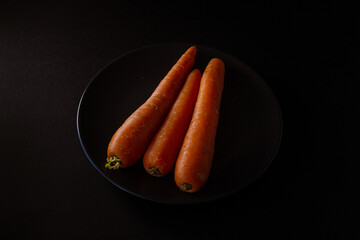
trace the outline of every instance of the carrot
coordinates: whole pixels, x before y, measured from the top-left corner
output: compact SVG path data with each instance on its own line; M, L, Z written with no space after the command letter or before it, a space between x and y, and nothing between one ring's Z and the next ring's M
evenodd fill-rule
M219 113L224 81L225 68L223 63L218 57L210 60L205 70L201 79L199 92L194 111L188 130L186 134L175 165L175 171L174 176L176 184L181 190L188 192L196 192L200 190L206 182L209 176L212 165L215 144L215 140L219 118Z
M141 158L152 138L160 126L175 100L186 77L194 65L196 53L196 47L194 46L188 49L179 59L159 84L155 90L145 103L140 106L122 125L115 133L112 137L107 149L107 162L105 166L110 169L115 169L128 167L136 163Z
M198 93L201 76L199 69L194 69L188 76L175 102L160 128L152 140L144 155L143 161L143 165L146 171L151 175L159 177L168 174L173 168L191 119Z

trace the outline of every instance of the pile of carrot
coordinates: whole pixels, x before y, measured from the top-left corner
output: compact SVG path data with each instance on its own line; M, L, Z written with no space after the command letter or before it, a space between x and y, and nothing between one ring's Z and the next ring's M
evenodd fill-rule
M143 156L143 165L146 171L153 176L158 177L168 175L174 168L174 177L176 185L184 192L197 192L203 187L209 176L212 164L215 146L215 141L219 117L220 106L224 82L225 67L221 59L215 58L210 60L202 75L199 69L193 69L195 63L196 47L192 46L182 55L159 84L150 97L133 114L129 116L112 137L108 147L106 168L113 169L125 168L137 163Z

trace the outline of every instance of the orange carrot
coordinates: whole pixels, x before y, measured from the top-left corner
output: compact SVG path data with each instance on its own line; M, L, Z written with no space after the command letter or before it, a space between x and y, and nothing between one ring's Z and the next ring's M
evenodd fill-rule
M212 165L217 127L219 119L219 113L222 94L224 83L224 79L225 69L224 64L219 58L213 58L208 64L201 79L199 92L192 118L177 160L175 166L175 182L180 189L187 192L196 192L200 190L206 182L209 176Z
M198 93L201 76L199 69L194 69L188 76L174 104L162 125L152 140L144 155L143 162L144 167L149 174L160 177L169 173L173 168L190 122L193 112Z
M196 53L196 47L192 46L186 51L175 64L159 84L155 90L145 103L138 108L122 125L114 134L108 146L107 155L107 164L104 166L110 169L115 169L128 167L136 163L143 155L148 145L163 121L174 102L186 77L194 65Z

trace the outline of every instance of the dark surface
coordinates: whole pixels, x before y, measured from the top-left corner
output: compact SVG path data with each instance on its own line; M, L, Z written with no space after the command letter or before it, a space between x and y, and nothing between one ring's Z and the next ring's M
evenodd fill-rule
M141 160L128 169L110 170L105 168L107 147L112 136L117 129L151 94L172 66L179 58L192 44L180 43L169 43L152 45L129 52L113 61L98 73L85 90L79 105L77 117L77 125L80 141L87 156L96 169L111 182L120 188L142 198L157 202L169 204L190 204L207 202L227 196L247 186L260 177L269 166L275 155L280 145L282 129L281 111L275 96L260 76L241 61L229 55L218 50L198 45L194 68L198 68L202 73L210 60L216 57L222 59L226 67L225 86L222 96L221 109L212 170L207 183L202 190L195 194L188 194L180 191L175 183L173 171L164 178L154 178L145 171ZM156 61L152 60L156 55Z
M359 17L354 6L346 6L335 2L323 4L313 1L281 1L227 4L214 4L204 1L171 4L165 1L158 5L153 2L119 1L116 5L99 1L3 1L0 10L0 106L1 212L0 239L145 239L182 239L192 237L223 239L266 239L284 237L288 239L306 239L311 236L321 239L359 239L359 199L356 194L359 189L359 144L357 127L359 120L356 116L359 100ZM187 42L200 44L221 50L245 62L258 73L272 89L279 101L283 113L284 127L281 147L271 166L259 180L244 190L215 202L192 206L174 206L155 203L138 198L118 189L99 174L83 153L76 131L76 111L82 92L95 74L107 63L120 55L137 48L163 42Z

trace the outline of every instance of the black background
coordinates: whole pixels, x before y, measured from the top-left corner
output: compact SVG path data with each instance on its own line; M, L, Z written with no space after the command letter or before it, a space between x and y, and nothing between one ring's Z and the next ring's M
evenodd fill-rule
M1 194L0 237L6 239L146 239L179 239L196 237L222 239L265 239L284 237L288 239L306 239L310 236L320 239L360 239L359 200L356 196L359 189L359 165L357 119L360 74L359 17L354 6L332 2L322 3L315 1L262 1L225 3L225 1L161 2L118 1L114 3L103 1L1 1L0 13L0 187ZM92 167L82 150L76 133L76 111L82 92L90 80L105 64L128 51L144 46L167 42L192 42L219 49L244 61L260 74L275 93L282 109L284 124L282 144L272 165L258 181L246 189L219 201L193 206L174 206L158 204L137 198L113 186Z

